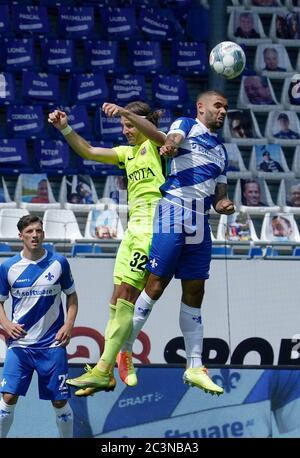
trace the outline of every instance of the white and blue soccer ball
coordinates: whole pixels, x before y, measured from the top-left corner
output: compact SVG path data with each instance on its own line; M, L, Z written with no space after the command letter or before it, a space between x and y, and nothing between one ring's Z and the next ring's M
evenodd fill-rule
M229 41L225 41L218 44L211 50L209 58L209 62L210 66L214 72L223 77L227 79L232 79L237 77L243 70L245 66L246 62L246 57L244 52L242 48L237 44L233 42Z

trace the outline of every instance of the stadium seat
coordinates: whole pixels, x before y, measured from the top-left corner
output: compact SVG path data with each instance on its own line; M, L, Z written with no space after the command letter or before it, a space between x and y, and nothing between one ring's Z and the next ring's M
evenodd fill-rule
M255 57L254 66L255 71L260 74L267 77L276 79L285 78L292 75L295 71L292 67L288 53L285 47L281 44L259 44L257 48Z
M100 139L104 142L122 142L127 141L123 135L122 130L122 126L119 117L113 117L115 118L107 117L102 110L102 107L96 108L94 125L95 137L96 139Z
M280 209L280 207L274 204L267 184L265 180L261 178L247 180L241 179L237 181L234 193L234 196L233 200L237 209L241 212L248 213L254 215L262 215L268 211L273 212L278 212ZM250 196L247 195L250 193Z
M58 10L57 19L58 17L57 28L57 34L62 37L69 38L75 38L84 39L93 37L95 35L94 30L94 8L91 6L60 6L56 9Z
M49 36L51 31L49 25L47 9L45 6L38 6L15 4L11 4L11 15L12 19L13 29L16 35L24 37L29 36L33 36L40 37L45 35Z
M273 213L267 212L264 217L261 230L260 240L266 242L285 242L289 241L294 242L300 242L299 230L293 214L291 213Z
M45 233L45 240L57 240L64 241L71 240L72 242L83 238L79 228L77 220L72 210L62 209L58 210L50 209L45 211L43 219L43 225Z
M81 104L102 105L103 102L107 100L108 94L108 90L104 74L101 70L96 73L89 73L73 74L70 78L68 91L70 103Z
M93 245L92 243L84 244L77 244L75 243L72 247L71 252L71 256L74 257L78 255L79 254L89 254L93 253L94 249Z
M40 172L45 173L55 174L59 174L66 173L66 169L68 169L69 163L69 147L67 143L61 140L50 140L36 139L33 143L33 147L35 158L39 166Z
M17 181L15 192L15 200L18 204L20 208L25 208L29 210L44 211L49 208L56 209L60 208L60 204L54 198L51 186L46 174L42 173L37 174L20 174Z
M249 146L259 144L265 144L267 140L263 137L261 133L256 119L254 114L252 110L247 109L241 110L232 109L228 111L228 114L225 119L223 130L223 135L226 142L231 143L235 143L238 145L245 145Z
M118 206L114 205L101 205L100 207L89 212L85 228L85 239L102 239L121 240L124 234L124 230L122 225L121 220L117 212Z
M12 250L11 246L7 243L3 242L0 242L0 256L11 255L12 251Z
M168 75L157 75L153 80L152 85L152 89L153 99L156 105L160 106L164 108L182 108L189 102L187 84L185 80L182 76Z
M27 149L27 145L25 139L0 139L0 172L4 174L17 174L23 172L33 172L32 168L29 163L28 153Z
M23 71L22 78L22 96L25 103L37 103L42 105L51 106L56 105L62 101L59 91L59 79L57 75L44 73L37 73L27 70L29 71Z
M199 42L208 42L209 36L209 12L208 8L202 7L196 6L198 7L189 7L187 12L186 27L186 34L189 39ZM198 25L201 24L201 26Z
M147 101L146 90L146 86L145 79L144 75L123 74L121 75L117 75L112 79L111 88L111 97L114 102L123 106L132 101L141 100Z
M257 2L256 2L252 0L243 0L243 3L245 7L251 9L251 11L254 11L258 13L265 14L273 14L271 13L278 11L280 7L282 9L285 5L285 0L276 0L271 2L273 3L267 2L266 3L261 5L257 5Z
M300 247L296 247L293 249L292 256L299 257L300 257Z
M44 70L51 73L67 73L80 71L78 67L76 67L75 54L75 49L74 40L70 39L52 39L46 38L40 41L41 51L41 64Z
M1 19L0 24L0 37L4 37L2 36L8 37L12 35L11 25L10 22L10 18L9 5L7 4L1 4L0 7L0 15Z
M205 43L196 42L192 42L174 41L171 48L171 66L175 74L190 75L198 75L207 76L208 72L208 59L206 45Z
M142 8L140 12L139 19L138 23L141 30L144 34L147 40L164 41L174 39L184 39L184 31L181 26L179 21L175 17L174 13L171 9L161 8Z
M106 179L102 198L105 199L105 202L110 203L122 204L127 205L127 183L125 175L107 175Z
M264 254L263 249L262 247L258 246L250 246L248 252L248 258L252 258L250 259L257 258L262 258Z
M253 175L258 177L263 178L270 180L279 180L283 178L292 178L296 175L291 171L288 166L282 149L280 145L276 144L268 144L266 145L259 145L253 146L250 159L249 168Z
M30 213L26 209L16 208L0 208L0 239L19 239L19 232L17 228L17 224L20 218Z
M299 144L300 134L300 124L299 120L295 111L279 110L281 111L270 111L267 119L265 131L265 135L268 139L270 143L277 143L283 146L296 146Z
M236 212L233 214L228 216L223 214L220 217L217 230L217 240L222 241L241 242L246 241L251 242L255 242L259 240L257 236L255 228L252 220L249 215L249 214L241 212Z
M278 192L277 203L280 207L283 213L292 213L296 215L300 215L300 179L298 178L296 179L286 179L281 181Z
M278 103L272 86L270 81L268 77L257 75L249 75L247 76L243 76L240 87L237 104L237 108L249 108L257 112L269 112L272 107L275 109L283 109L282 105Z
M1 179L0 188L0 208L14 208L16 207L16 203L11 200L7 187L4 177L2 175ZM1 161L1 156L0 159Z
M97 40L88 40L84 42L85 56L85 66L88 71L92 72L96 72L100 70L109 73L118 73L123 71L120 66L119 55L119 44L117 41ZM124 73L124 67L123 70Z
M19 138L33 138L44 137L46 136L46 132L44 128L44 116L42 107L38 105L12 105L7 108L7 132L9 136Z
M162 114L159 120L159 124L158 129L163 132L167 133L168 132L172 122L173 122L174 117L172 111L169 109L164 109Z
M2 64L4 64L6 71L20 71L24 69L35 69L36 61L35 43L33 38L3 38L3 49Z
M92 133L89 119L86 105L74 105L72 106L64 106L63 109L66 113L68 117L68 124L78 133L88 139L91 137ZM51 127L50 132L51 136L56 139L62 140L62 136L60 132L55 128Z
M4 72L3 71L0 75L0 106L3 105L7 105L13 103L17 103L16 88L14 75L10 73Z
M296 177L299 178L300 176L300 145L298 145L295 150L293 158L291 170L294 172Z
M256 12L251 11L239 10L234 10L230 15L228 23L227 34L229 39L234 42L248 46L256 46L262 43L270 43L272 40L266 36L261 20L259 16Z
M273 14L269 33L270 37L273 41L284 45L290 47L298 47L297 40L297 33L295 36L291 26L291 22L294 14L284 9L283 10Z
M94 208L95 208L98 198L95 187L93 181L91 177L85 174L86 175L80 175L64 176L62 180L60 189L59 200L61 204L65 209L69 209L75 212L87 212Z
M51 253L55 252L55 247L53 243L43 243L43 248L47 250L47 251Z
M299 74L290 78L286 78L283 85L281 97L281 102L285 109L292 111L300 112L300 81Z
M127 7L119 8L112 6L103 6L99 8L101 19L101 38L105 39L114 40L124 40L135 37L137 30L136 21L135 8L131 7Z
M222 258L226 257L231 256L233 255L233 251L231 246L226 245L224 246L212 246L212 258Z
M129 66L131 71L137 74L154 74L163 71L161 47L159 42L149 41L135 41L131 40L128 44L128 58Z
M228 160L227 177L230 179L247 178L251 178L252 174L245 166L244 161L242 157L240 149L236 143L225 143L224 145L227 151L228 155Z

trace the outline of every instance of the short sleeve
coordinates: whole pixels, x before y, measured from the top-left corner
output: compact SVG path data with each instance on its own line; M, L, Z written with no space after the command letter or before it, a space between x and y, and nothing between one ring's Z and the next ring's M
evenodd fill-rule
M0 301L3 302L8 299L9 296L10 286L8 282L7 275L7 271L3 265L2 263L0 266Z
M128 153L128 146L122 145L124 146L121 146L113 147L113 149L116 153L118 157L118 167L122 169L126 168L125 167L125 160Z
M75 292L75 286L69 263L65 257L62 257L60 261L62 269L61 280L61 286L64 293L68 295L74 292Z
M180 117L175 120L171 125L168 134L181 134L185 139L187 135L190 131L195 122L196 121L190 118Z

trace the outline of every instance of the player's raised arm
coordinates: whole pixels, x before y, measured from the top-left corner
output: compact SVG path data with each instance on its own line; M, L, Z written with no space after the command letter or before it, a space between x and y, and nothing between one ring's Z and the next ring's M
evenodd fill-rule
M160 132L154 124L143 116L138 115L129 110L125 108L112 103L104 103L102 107L105 114L110 117L115 117L117 116L124 117L146 137L158 146L163 145L166 139L166 135L162 132Z
M118 158L117 154L114 150L109 148L95 147L91 146L88 142L74 131L68 124L68 119L66 113L59 110L55 110L49 114L48 118L48 122L61 132L70 146L77 154L86 159L107 163L114 164L118 164Z

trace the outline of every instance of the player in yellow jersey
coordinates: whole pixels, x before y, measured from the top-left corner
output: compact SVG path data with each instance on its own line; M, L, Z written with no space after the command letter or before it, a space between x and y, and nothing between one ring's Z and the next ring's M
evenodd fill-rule
M110 305L110 318L105 329L105 346L103 354L97 364L92 370L88 365L85 374L75 379L70 379L67 383L82 388L74 394L85 396L101 390L109 391L114 389L116 382L113 374L113 370L118 353L131 333L134 308L135 303L146 283L148 275L145 269L152 240L152 223L156 205L161 196L159 188L165 180L163 172L162 159L157 148L163 145L166 137L164 133L158 131L157 126L160 114L157 110L153 112L147 104L137 101L129 104L123 108L115 104L105 103L102 108L106 115L111 117L120 116L124 134L128 140L129 146L120 146L111 148L93 147L69 126L66 113L57 109L49 114L48 122L58 129L75 152L84 158L116 165L125 169L128 181L128 191L129 223L123 239L120 245L116 259L114 273L114 289ZM126 364L125 358L118 358L118 365ZM134 380L130 382L132 386L138 382ZM122 367L118 369L122 374Z

